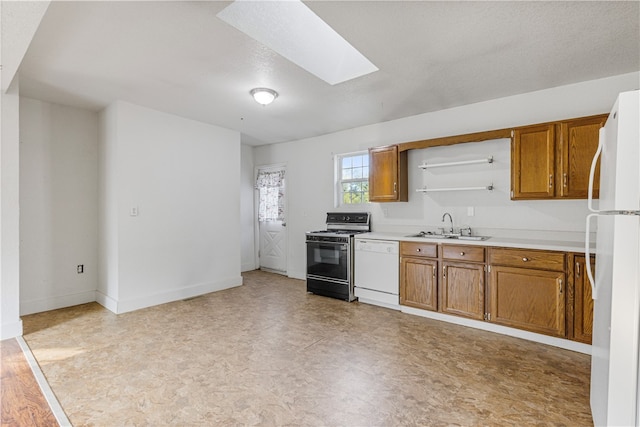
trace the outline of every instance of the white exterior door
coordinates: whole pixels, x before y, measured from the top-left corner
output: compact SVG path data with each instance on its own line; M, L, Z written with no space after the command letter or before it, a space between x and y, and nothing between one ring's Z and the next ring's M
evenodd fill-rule
M287 241L286 224L282 221L265 221L259 222L260 234L260 248L259 252L260 268L284 274L286 274L287 265Z
M259 246L258 256L260 269L271 271L282 274L287 274L287 235L285 218L286 196L284 175L285 171L284 166L259 168L256 183L257 197L259 240Z

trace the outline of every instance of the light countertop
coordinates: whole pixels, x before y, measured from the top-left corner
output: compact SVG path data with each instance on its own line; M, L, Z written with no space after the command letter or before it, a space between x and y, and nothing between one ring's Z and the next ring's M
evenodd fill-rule
M460 245L469 245L489 247L502 247L532 249L548 250L568 252L584 252L584 242L545 240L521 238L491 237L486 240L464 240L443 238L421 237L409 237L405 234L400 233L382 232L372 232L355 235L357 240L367 239L374 240L406 241L415 242L425 242ZM593 250L593 243L590 245Z

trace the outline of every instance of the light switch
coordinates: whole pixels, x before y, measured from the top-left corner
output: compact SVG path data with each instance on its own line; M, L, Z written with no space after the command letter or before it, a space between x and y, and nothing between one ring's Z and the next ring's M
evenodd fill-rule
M138 207L136 206L130 208L130 216L138 216Z
M467 216L471 217L475 215L475 211L474 207L468 207L467 210Z

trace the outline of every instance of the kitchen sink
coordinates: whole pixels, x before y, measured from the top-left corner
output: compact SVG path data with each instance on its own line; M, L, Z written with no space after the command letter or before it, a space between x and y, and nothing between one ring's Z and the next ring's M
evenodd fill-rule
M486 240L490 238L489 236L460 236L456 238L460 240L464 240L481 241Z
M443 239L448 238L450 237L445 235L439 234L430 234L421 232L421 233L416 234L408 235L405 237L424 238L428 238Z

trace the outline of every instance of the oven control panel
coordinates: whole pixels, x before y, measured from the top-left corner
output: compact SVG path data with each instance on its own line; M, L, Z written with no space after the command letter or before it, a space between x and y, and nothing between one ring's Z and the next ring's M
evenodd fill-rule
M321 242L342 243L349 243L350 239L350 237L327 236L317 235L307 235L306 237L306 241L309 242Z
M365 212L361 213L327 213L327 218L326 223L330 224L349 225L347 224L356 225L364 225L368 226L370 221L370 214Z

